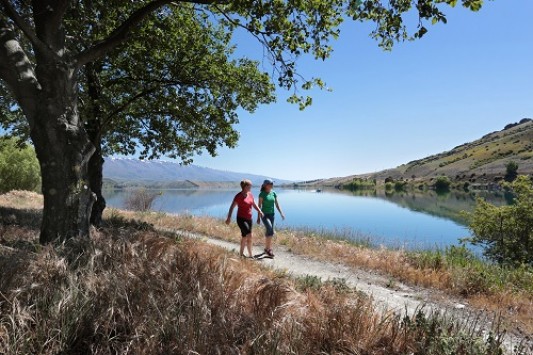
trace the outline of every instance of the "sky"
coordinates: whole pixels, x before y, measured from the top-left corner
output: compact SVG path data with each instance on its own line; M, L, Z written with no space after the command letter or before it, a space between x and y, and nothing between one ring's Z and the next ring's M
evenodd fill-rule
M460 7L454 9L446 8L448 24L431 26L429 33L420 40L396 44L392 52L384 52L368 35L372 27L350 21L343 25L340 38L333 43L335 53L325 62L306 59L300 60L300 71L305 77L321 77L333 91L312 91L313 105L301 113L296 105L285 103L289 93L279 90L277 103L260 107L253 115L242 111L237 129L242 136L236 149L221 148L217 157L213 158L205 154L195 158L195 164L218 169L259 174L283 179L300 180L343 176L376 171L397 166L412 160L443 151L501 129L507 124L533 115L533 0L497 0L487 2L480 12L474 13ZM236 39L239 53L254 59L262 59L262 51L252 38L240 34Z

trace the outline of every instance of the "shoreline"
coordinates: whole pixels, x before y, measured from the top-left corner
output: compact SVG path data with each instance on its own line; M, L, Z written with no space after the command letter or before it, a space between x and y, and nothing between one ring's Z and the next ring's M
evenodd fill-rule
M381 247L371 248L367 245L356 245L343 241L335 241L317 237L301 231L280 231L276 237L274 251L280 251L277 262L296 262L300 271L295 281L307 288L320 290L323 285L330 285L340 292L346 292L344 284L355 285L357 293L357 282L369 282L376 285L380 299L386 301L385 294L393 293L400 297L408 291L413 301L423 300L428 289L437 304L452 304L452 309L461 310L465 308L483 316L488 321L499 314L496 324L509 331L513 337L533 333L533 269L507 269L481 262L463 249L455 247L443 252L408 252L404 250L393 250ZM103 229L92 231L98 235L116 231L119 242L127 240L132 233L156 233L158 229L205 236L214 244L226 245L229 250L235 249L241 239L235 225L228 226L213 218L176 215L154 212L138 212L115 210L107 210L104 217L105 225ZM15 192L0 196L3 230L36 236L40 219L42 196L27 192ZM51 251L49 247L42 247L34 242L27 244L2 241L2 246L8 254L26 252L35 253ZM262 248L262 236L259 230L254 239L255 248ZM243 261L233 256L240 266L257 265L256 261ZM340 268L331 270L324 274L330 281L323 281L314 274L320 275L331 267ZM270 275L286 275L287 270L269 270ZM174 242L179 246L185 242L174 236ZM338 274L341 279L330 279L331 272ZM165 239L171 242L173 238L166 235ZM364 281L366 277L372 277L372 281ZM360 284L361 290L365 290L364 284ZM264 273L258 280L265 279Z

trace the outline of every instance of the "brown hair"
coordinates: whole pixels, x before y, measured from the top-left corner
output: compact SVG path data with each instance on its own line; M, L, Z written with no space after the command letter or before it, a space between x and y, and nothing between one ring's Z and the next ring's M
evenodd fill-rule
M240 182L240 185L243 190L246 186L251 186L252 184L251 180L245 179Z

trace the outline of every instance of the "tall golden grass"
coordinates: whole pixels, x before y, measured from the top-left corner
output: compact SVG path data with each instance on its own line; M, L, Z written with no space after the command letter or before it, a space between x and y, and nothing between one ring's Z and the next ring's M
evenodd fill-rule
M302 292L298 291L293 280L261 269L255 262L242 260L227 252L201 242L174 240L153 232L122 227L93 232L90 239L75 240L56 248L49 246L31 250L0 246L0 353L11 354L331 354L499 354L498 337L485 339L478 332L442 316L426 316L422 311L412 317L377 313L368 299L349 292L339 292L332 285ZM37 233L12 227L2 231L4 240L23 240L36 243Z
M279 231L275 241L295 254L310 256L320 260L344 264L356 268L361 268L373 272L377 271L384 275L408 284L428 288L438 289L454 297L460 298L475 308L488 310L501 315L507 325L520 328L524 332L533 333L533 274L529 271L511 273L503 283L492 285L490 279L485 280L489 267L479 269L478 265L452 266L442 262L436 265L418 260L405 250L395 250L382 247L367 247L340 240L334 240L312 235L303 231ZM239 233L235 226L227 226L216 218L185 215L170 215L162 213L135 213L109 209L108 216L133 219L152 224L156 227L186 230L238 243ZM262 244L262 234L259 229L255 231L255 243ZM512 279L516 275L520 275L520 280Z
M173 240L154 231L150 226L187 230L233 241L240 240L235 226L226 226L217 219L107 210L107 228L93 233L91 239L74 241L57 249L37 245L37 228L42 200L40 196L32 193L15 192L0 196L0 271L0 353L184 353L343 353L366 354L402 353L425 354L498 354L498 335L487 338L458 321L436 315L426 316L423 311L411 318L376 312L369 301L353 293L339 292L335 285L327 284L302 290L294 280L260 269L256 264L240 260L224 251L199 242ZM444 288L450 285L450 270L415 265L403 251L357 247L348 243L310 237L301 232L281 232L276 240L296 253L382 272L412 283L432 287ZM505 307L512 305L508 313L530 325L531 299L510 293L509 298L498 303L486 295L474 294L469 296L469 301L506 313ZM132 217L134 223L123 223Z

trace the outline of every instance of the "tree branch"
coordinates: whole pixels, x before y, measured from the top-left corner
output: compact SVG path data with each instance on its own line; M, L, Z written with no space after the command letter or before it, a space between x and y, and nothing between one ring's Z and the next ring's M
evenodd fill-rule
M8 0L0 0L0 4L3 4L4 12L24 34L29 40L32 44L36 50L40 51L44 55L57 59L59 57L47 44L40 40L29 24L19 15Z
M158 88L153 87L155 88L150 88L143 91L135 95L108 115L105 117L104 122L102 126L104 126L109 122L110 122L113 117L121 113L137 100L147 96L152 93L156 91Z
M154 0L143 7L137 10L125 21L118 27L104 40L96 44L92 47L78 54L75 59L78 67L80 67L86 64L102 57L115 48L128 40L129 35L135 26L139 24L152 13L165 5L179 3L187 3L202 4L206 5L216 3L218 0Z
M55 32L60 28L63 18L68 8L70 1L66 0L53 0L53 6L50 11L47 12L47 16L50 16L50 21L49 19L51 29ZM43 1L39 0L37 1Z
M40 86L31 63L24 50L16 39L14 27L0 16L0 79L5 81L10 90L25 114L32 127L38 91L40 90Z
M144 98L162 88L170 87L183 84L182 82L174 81L166 81L168 82L159 81L160 85L155 86L150 88L147 88L133 96L124 103L118 107L103 119L102 128L103 130L110 123L113 118L127 109L127 108L138 100Z

